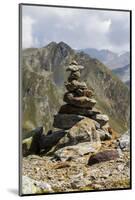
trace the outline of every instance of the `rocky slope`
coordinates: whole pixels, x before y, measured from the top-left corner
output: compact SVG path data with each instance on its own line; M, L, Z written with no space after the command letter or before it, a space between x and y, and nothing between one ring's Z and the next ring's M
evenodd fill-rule
M24 130L30 129L36 126L40 126L42 124L49 130L52 124L51 119L52 115L57 111L62 103L59 97L62 93L64 91L63 84L67 77L65 73L65 68L70 62L73 58L76 59L79 64L83 64L85 68L81 78L87 82L88 86L93 88L95 91L98 109L100 109L105 113L109 115L111 125L120 133L127 129L129 117L129 91L127 87L119 80L111 72L107 67L97 60L90 58L87 54L83 53L77 53L66 44L62 42L58 43L53 42L45 47L37 49L27 49L23 50L22 55L23 86L23 124Z
M22 112L23 110L22 117L23 137L26 137L27 133L38 126L44 126L47 132L50 129L52 125L53 115L57 110L59 107L61 103L60 97L60 92L56 86L54 82L52 77L52 73L41 69L37 69L35 70L29 63L25 62L25 56L23 62L22 75Z

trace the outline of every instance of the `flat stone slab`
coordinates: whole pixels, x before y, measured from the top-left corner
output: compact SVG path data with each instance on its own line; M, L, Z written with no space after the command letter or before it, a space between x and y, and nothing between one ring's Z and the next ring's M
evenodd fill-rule
M100 114L100 111L99 111L95 109L91 110L89 109L76 107L69 104L66 104L62 106L61 107L59 111L60 114L75 114L84 116L89 117L95 116L96 114Z
M63 100L67 103L77 107L86 108L92 109L96 103L96 100L94 99L83 96L84 97L77 97L73 95L75 94L71 93L65 93Z
M69 65L66 70L67 71L73 71L74 72L79 71L84 69L84 66L72 64L73 65Z
M118 157L119 159L119 154L117 150L108 150L100 152L95 155L90 156L88 163L89 166L90 164L90 166L94 164L101 163L99 162L104 162L117 159Z
M54 116L54 120L53 125L55 128L65 129L69 129L73 127L76 123L83 119L84 119L84 117L80 115L70 114L58 114Z

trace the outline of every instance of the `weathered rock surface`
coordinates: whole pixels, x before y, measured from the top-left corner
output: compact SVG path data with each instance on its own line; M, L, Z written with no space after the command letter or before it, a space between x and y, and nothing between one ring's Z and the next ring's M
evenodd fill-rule
M110 125L108 121L106 124L102 126L102 129L106 131L108 131L109 128L110 130ZM101 113L100 112L100 114L101 114Z
M107 151L100 152L95 155L90 156L89 160L88 161L88 165L90 165L90 166L94 164L96 164L102 162L109 161L110 160L114 160L118 158L119 158L119 154L117 150L105 150Z
M87 86L85 82L80 82L76 80L71 81L73 82L66 82L65 85L66 89L70 92L72 92L78 89L87 89Z
M80 97L75 97L73 93L67 93L64 95L64 99L63 100L67 103L77 107L87 108L92 109L96 103L96 100L92 99L89 98L84 96Z
M98 129L97 132L100 136L101 141L107 140L111 140L112 139L112 135L108 132L104 130L100 129Z
M93 117L92 118L98 122L99 124L100 122L101 127L105 125L109 120L109 117L106 115L102 114L98 114Z
M54 116L54 120L53 125L55 128L66 129L70 129L72 127L78 122L83 119L84 119L84 116L73 114L58 114Z
M51 187L51 185L45 182L40 182L30 178L31 177L23 176L22 177L22 187L23 185L22 190L22 194L35 194L46 193L50 193L54 192Z
M75 72L71 72L68 78L68 82L70 82L74 80L79 80L81 75L80 72L81 71L77 71Z
M37 133L32 137L28 138L24 140L23 141L22 147L23 149L23 155L26 156L30 154L39 154L42 150L45 154L46 153L50 150L51 150L51 148L55 146L61 138L65 136L66 133L63 129L62 131L58 131L51 133L53 134L46 135L42 133L41 134Z
M77 89L75 92L77 96L85 96L91 98L93 96L93 92L91 90L87 89Z
M100 142L92 142L94 143L86 142L82 142L84 143L80 143L76 145L68 146L65 147L60 149L55 152L55 156L61 160L61 161L65 161L75 159L82 156L87 154L92 153L98 152L99 148L100 150L101 144Z
M60 114L73 114L85 116L90 117L97 115L95 114L100 114L100 111L99 111L95 109L91 110L89 109L76 107L68 104L66 104L62 106L61 107L59 111Z
M93 120L88 118L85 118L79 122L69 130L70 138L71 138L75 141L80 142L86 141L95 142L100 141L99 135L96 131L95 124Z
M38 143L39 139L43 133L43 127L39 127L33 130L28 133L27 132L27 137L29 138L24 139L22 143L22 152L24 156L26 156L30 153L38 153L39 151L39 145Z
M84 142L90 142L90 145L95 142L99 142L100 144L100 137L96 130L94 120L90 119L85 117L85 118L80 121L74 125L71 129L67 130L67 134L65 134L65 136L61 138L57 144L54 149L54 151L58 151L57 150L66 146L76 145L76 144Z
M43 127L38 127L34 129L33 130L26 133L23 133L22 137L24 137L22 139L24 140L25 139L33 136L34 135L38 133L43 133Z
M46 135L42 134L39 140L39 145L40 151L43 150L45 152L47 152L58 143L60 139L64 137L67 133L66 131L62 130L61 131L57 131L52 133L52 134L45 136Z
M32 139L34 138L30 137L28 138L23 140L22 145L22 152L23 156L27 156L30 152L30 148L32 143Z
M85 68L84 67L84 66L73 64L69 66L68 66L66 70L66 71L70 71L74 72L79 71Z
M120 148L120 149L125 151L130 149L130 138L129 131L127 132L121 136L118 140L118 145Z

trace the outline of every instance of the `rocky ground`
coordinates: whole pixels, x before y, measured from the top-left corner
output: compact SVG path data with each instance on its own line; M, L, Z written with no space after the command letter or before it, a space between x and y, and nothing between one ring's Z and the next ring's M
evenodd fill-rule
M102 190L109 189L130 188L130 154L128 150L121 151L119 147L118 153L119 151L119 158L110 161L102 162L89 166L88 161L90 156L89 154L70 161L64 161L64 162L56 160L53 156L44 156L30 155L23 158L23 189L24 193L45 193L64 192L79 191ZM102 142L101 151L113 149L117 148L117 142L115 141Z

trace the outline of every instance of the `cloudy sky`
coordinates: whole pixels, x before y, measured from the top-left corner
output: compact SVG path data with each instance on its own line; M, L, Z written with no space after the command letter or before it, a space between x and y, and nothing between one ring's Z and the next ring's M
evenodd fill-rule
M129 12L112 11L96 10L79 9L63 8L43 7L37 6L23 6L22 13L22 36L23 48L34 47L42 47L47 45L48 43L53 41L58 42L62 41L66 43L75 49L89 48L106 49L113 50L111 51L118 52L129 51L130 23L130 17Z

